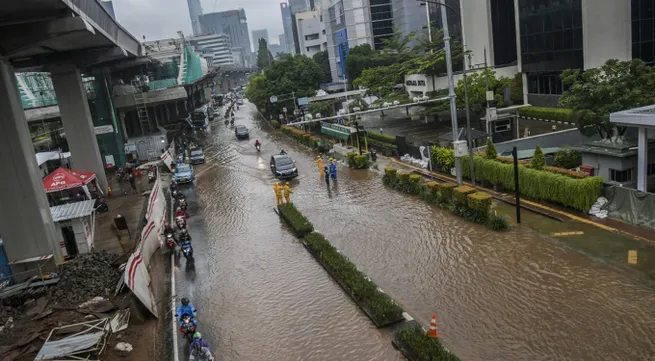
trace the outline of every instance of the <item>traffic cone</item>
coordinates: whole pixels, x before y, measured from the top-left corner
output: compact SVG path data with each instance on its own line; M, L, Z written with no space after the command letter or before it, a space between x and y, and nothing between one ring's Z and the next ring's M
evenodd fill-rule
M430 324L430 328L427 334L429 338L439 338L438 332L437 332L436 313L434 314L432 314L432 318Z
M112 190L110 186L108 186L107 196L108 195L110 198L112 195Z

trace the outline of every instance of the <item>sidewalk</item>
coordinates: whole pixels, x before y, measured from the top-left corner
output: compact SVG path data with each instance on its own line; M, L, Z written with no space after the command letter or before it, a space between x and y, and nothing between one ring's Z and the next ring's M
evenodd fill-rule
M640 241L655 245L655 232L651 230L626 223L619 220L608 218L602 220L585 214L554 205L544 203L525 199L521 199L521 208L523 208L561 221L572 220L591 225L600 229L625 235ZM431 172L425 169L412 165L401 162L393 158L378 155L378 157L387 160L393 165L405 167L425 176L438 179L447 182L455 183L457 179L441 173ZM514 205L516 200L512 194L496 192L492 190L476 186L477 190L491 194L494 198ZM464 180L464 184L471 186L470 182Z

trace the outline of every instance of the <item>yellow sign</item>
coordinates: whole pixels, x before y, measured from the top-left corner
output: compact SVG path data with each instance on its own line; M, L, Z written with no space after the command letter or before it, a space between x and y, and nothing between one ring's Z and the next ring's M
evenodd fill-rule
M635 250L629 250L628 253L628 264L633 264L633 265L637 264L637 251Z
M551 235L556 236L567 236L578 235L582 235L585 233L581 231L576 231L578 232L564 232L554 233Z

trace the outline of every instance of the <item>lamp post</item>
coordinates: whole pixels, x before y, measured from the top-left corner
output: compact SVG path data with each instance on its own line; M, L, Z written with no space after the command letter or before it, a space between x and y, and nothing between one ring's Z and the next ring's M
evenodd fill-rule
M454 146L459 141L456 108L456 102L454 90L454 81L452 67L452 58L450 46L450 39L446 11L441 11L441 16L443 25L444 41L444 46L446 54L447 68L449 83L449 91L452 129ZM469 104L467 80L467 74L465 57L463 57L463 68L462 73L464 82L465 102L467 129L467 144L469 159L470 172L472 185L475 186L474 164L473 159ZM446 4L437 1L423 0L416 0L426 4L426 10L428 22L429 37L429 41L432 42L431 29L431 22L428 3L438 5L446 8L459 15L458 10ZM455 162L458 186L462 184L462 177L461 158L456 156ZM463 50L465 50L465 45L463 44Z

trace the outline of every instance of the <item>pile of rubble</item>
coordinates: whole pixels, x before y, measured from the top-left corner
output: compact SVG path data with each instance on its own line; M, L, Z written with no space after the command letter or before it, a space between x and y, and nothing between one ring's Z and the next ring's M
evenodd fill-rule
M50 294L49 297L52 303L68 306L75 306L96 296L107 296L113 292L121 275L121 271L113 263L118 257L118 255L105 252L90 252L92 253L81 254L71 261L60 267L58 271L58 276L60 280Z

